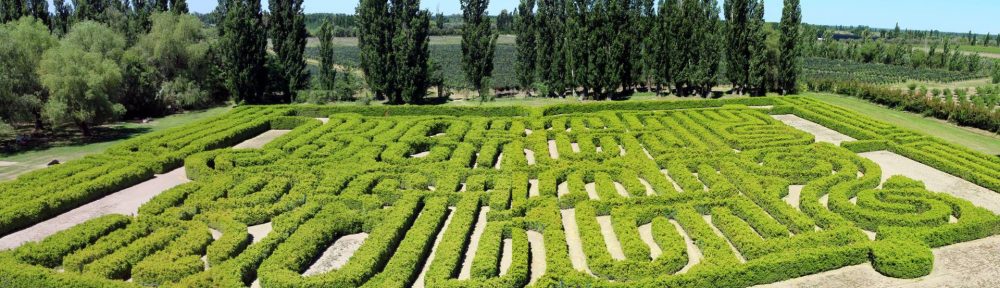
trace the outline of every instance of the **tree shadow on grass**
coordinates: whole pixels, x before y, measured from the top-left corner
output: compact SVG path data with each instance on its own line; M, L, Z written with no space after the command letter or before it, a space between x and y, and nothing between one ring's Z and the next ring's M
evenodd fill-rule
M103 126L93 128L91 136L84 136L78 130L72 129L57 129L53 131L47 131L17 140L7 141L0 144L0 157L8 157L27 152L36 151L41 151L53 148L62 147L78 147L87 145L127 139L135 136L147 133L151 131L151 127L140 127L132 126L116 125L114 126ZM29 136L30 133L23 133Z

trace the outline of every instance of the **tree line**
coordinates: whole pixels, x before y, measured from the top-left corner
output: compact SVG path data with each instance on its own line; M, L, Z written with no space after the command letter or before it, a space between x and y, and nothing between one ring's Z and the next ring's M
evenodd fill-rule
M0 0L0 36L7 42L0 46L0 68L4 73L0 79L0 138L9 139L14 136L14 126L31 123L37 133L69 126L77 128L88 137L94 126L122 118L145 118L188 109L202 108L228 101L235 103L258 104L291 102L297 91L312 84L303 55L308 35L301 0L269 0L269 11L262 11L260 0L219 0L218 23L215 28L207 26L197 17L189 14L186 0L54 0L51 13L46 0ZM315 81L333 81L329 74Z

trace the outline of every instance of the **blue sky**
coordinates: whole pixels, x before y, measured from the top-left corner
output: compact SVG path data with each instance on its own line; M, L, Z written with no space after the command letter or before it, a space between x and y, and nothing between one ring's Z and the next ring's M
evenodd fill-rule
M898 22L903 28L922 29L934 29L951 32L965 32L971 30L984 34L990 32L995 34L1000 31L1000 21L996 21L1000 13L1000 1L995 0L802 0L804 22L808 23L834 25L866 25L874 27L891 28ZM305 0L305 8L308 12L353 13L358 0ZM420 5L433 12L439 10L447 14L459 13L460 9L459 0L422 0ZM766 20L775 22L780 19L783 0L766 0ZM503 9L513 10L517 6L518 0L492 0L490 4L490 13L494 15ZM193 11L210 12L217 5L217 0L188 0L189 5ZM262 0L266 6L267 0Z

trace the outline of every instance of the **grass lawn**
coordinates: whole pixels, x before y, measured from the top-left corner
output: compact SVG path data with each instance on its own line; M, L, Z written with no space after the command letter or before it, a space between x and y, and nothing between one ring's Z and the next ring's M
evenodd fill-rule
M120 142L140 134L159 131L180 126L211 117L221 115L229 111L230 107L221 107L202 111L192 112L155 119L148 123L124 123L108 125L107 127L113 129L121 129L131 131L137 131L132 135L116 140L85 144L60 146L42 150L33 150L0 156L0 180L9 180L15 178L19 175L37 169L46 167L49 162L53 160L64 162L83 157L90 154L99 153Z
M972 128L958 126L948 122L908 112L889 109L860 99L831 94L818 94L810 93L805 96L814 97L825 102L842 107L890 124L928 134L956 144L962 145L975 150L992 155L1000 155L1000 135L986 131Z

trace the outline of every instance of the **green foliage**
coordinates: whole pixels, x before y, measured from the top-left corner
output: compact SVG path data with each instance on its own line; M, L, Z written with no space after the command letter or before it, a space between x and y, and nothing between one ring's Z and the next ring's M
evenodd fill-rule
M293 100L293 92L306 87L309 82L309 75L306 69L306 63L303 56L308 34L306 30L305 18L302 5L303 0L281 1L269 0L269 19L268 24L271 48L275 52L274 59L268 67L276 77L268 79L276 94L274 102L289 103Z
M219 27L220 39L216 47L221 55L222 73L225 85L230 95L230 99L239 103L273 103L277 99L267 99L266 90L268 71L266 65L267 35L260 5L260 0L232 0L226 2L226 12L223 20Z
M57 39L51 35L43 22L30 17L24 17L19 20L5 24L0 24L0 37L6 39L0 46L0 67L4 72L5 77L0 77L0 118L3 122L32 121L38 121L42 120L37 118L47 96L47 92L42 84L38 71L40 62L45 51L58 45ZM7 125L4 138L11 138L12 130Z
M333 25L327 18L323 23L320 29L318 39L320 42L319 54L320 62L320 69L318 79L320 89L325 90L330 90L335 89L337 72L335 65L335 55L332 42L333 38Z
M462 0L461 4L463 12L462 61L467 80L473 89L479 91L493 86L483 81L493 75L493 58L497 39L499 35L493 31L492 24L486 10L489 5L489 0ZM486 97L480 91L480 98Z
M429 54L428 45L430 14L426 11L420 11L418 5L407 1L389 4L382 1L364 0L358 6L360 62L370 89L378 100L387 100L391 104L416 104L422 102L429 86Z
M871 255L874 268L880 273L889 277L909 279L925 276L930 274L933 268L934 257L929 247L919 242L890 239L875 242L872 246Z
M785 0L780 25L780 49L781 53L779 63L780 88L783 94L796 94L798 91L798 80L801 68L800 57L802 49L798 47L802 17L800 4L798 0Z

